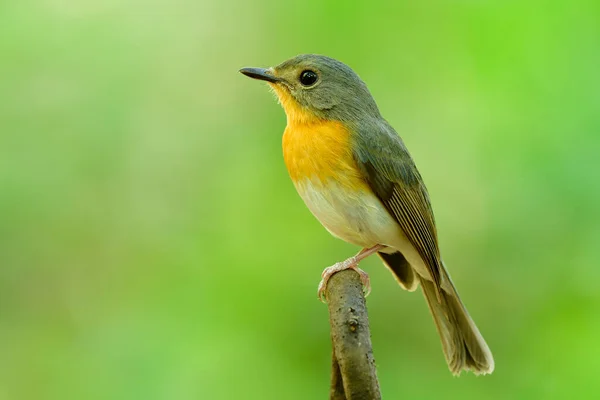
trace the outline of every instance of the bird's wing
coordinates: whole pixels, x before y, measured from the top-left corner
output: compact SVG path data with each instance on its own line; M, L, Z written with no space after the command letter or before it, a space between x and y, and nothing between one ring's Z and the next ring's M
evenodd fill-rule
M382 119L375 122L358 128L355 135L354 156L366 180L376 195L399 224L410 241L420 255L426 266L437 289L441 289L442 271L443 267L441 263L434 217L427 190L415 165L402 140L389 124Z

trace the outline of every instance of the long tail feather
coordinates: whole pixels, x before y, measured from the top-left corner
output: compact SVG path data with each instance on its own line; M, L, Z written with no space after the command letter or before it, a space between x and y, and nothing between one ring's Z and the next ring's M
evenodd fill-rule
M433 282L420 277L421 285L442 342L443 351L450 370L455 375L459 375L462 370L469 370L478 375L492 373L494 369L494 360L491 352L485 341L461 300L447 272L443 270L443 278L447 283L441 293L441 299L438 300L437 291Z

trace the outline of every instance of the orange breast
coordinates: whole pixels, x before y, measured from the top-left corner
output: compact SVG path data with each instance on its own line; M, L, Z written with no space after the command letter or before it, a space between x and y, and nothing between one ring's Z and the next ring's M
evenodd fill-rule
M316 120L310 121L289 121L283 136L283 145L284 159L291 178L295 183L309 178L315 183L323 184L331 178L347 188L359 189L365 186L365 182L361 177L350 147L350 132L341 122Z

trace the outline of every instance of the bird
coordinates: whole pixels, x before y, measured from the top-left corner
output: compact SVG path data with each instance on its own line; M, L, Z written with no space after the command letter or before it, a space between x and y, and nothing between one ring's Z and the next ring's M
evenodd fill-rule
M420 285L441 339L443 353L451 373L458 376L464 369L477 375L493 373L495 363L491 351L460 298L441 257L433 211L428 192L414 161L400 136L382 116L377 105L366 84L350 67L338 60L319 54L301 54L270 68L243 68L239 71L248 77L267 82L274 92L286 114L287 121L282 140L284 162L296 190L310 211L333 236L360 247L358 254L324 269L318 289L319 298L325 297L327 282L332 275L341 270L352 269L359 273L367 294L371 291L368 274L358 268L359 262L376 252L404 290L413 291Z

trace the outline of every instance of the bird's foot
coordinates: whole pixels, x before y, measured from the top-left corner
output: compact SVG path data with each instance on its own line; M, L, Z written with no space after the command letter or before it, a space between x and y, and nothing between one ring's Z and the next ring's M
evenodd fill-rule
M371 291L370 279L367 273L359 268L358 269L358 264L361 258L355 256L324 269L322 273L322 279L318 287L318 297L322 302L326 302L326 289L329 279L336 273L348 269L353 269L359 274L365 291L365 296L369 295Z

